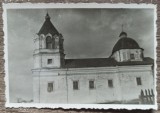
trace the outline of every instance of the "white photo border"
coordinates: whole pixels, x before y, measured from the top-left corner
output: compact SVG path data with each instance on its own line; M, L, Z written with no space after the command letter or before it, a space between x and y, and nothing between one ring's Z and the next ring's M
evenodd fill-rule
M15 108L24 107L31 108L29 107L44 108L54 108L73 109L83 109L81 108L90 109L129 109L127 110L138 109L146 110L149 109L158 109L157 100L157 91L155 91L155 102L157 102L153 105L137 105L131 104L133 105L127 104L58 104L38 103L10 103L9 100L9 84L8 65L8 49L7 22L7 9L30 9L30 8L34 9L53 8L51 9L58 8L131 8L129 9L135 8L142 9L149 8L153 8L154 10L154 51L154 55L155 61L154 59L155 68L154 66L155 77L154 81L156 84L157 80L157 62L156 64L157 58L157 54L156 50L157 44L157 39L156 35L157 31L157 27L156 23L157 17L157 5L151 4L144 4L146 3L140 4L129 4L119 3L115 4L107 3L4 3L2 4L3 8L3 21L4 41L4 52L5 66L4 64L5 70L5 77L4 77L6 89L5 90L5 94L6 100L5 107L9 107L9 108L13 107ZM155 88L154 90L156 90L156 85Z

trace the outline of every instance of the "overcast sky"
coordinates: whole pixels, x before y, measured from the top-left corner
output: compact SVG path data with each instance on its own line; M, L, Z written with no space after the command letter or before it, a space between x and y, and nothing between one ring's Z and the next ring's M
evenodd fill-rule
M49 14L52 22L59 32L63 34L64 40L64 46L66 58L94 58L92 57L101 58L105 58L111 55L112 49L117 41L121 38L118 37L122 30L121 27L122 23L124 26L124 31L132 38L138 42L141 48L144 48L144 55L150 57L154 58L154 53L153 55L154 47L153 49L154 29L153 23L154 18L152 9L64 9L48 9ZM13 103L18 98L22 98L28 100L32 99L32 75L31 70L33 67L33 53L34 45L33 40L36 34L40 29L42 25L45 20L47 9L13 9L7 11L8 36L8 40L9 46L8 45L9 53L9 83L10 98Z

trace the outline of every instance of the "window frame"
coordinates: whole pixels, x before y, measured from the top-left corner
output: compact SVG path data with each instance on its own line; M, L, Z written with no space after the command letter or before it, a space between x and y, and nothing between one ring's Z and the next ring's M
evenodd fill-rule
M79 80L74 80L73 83L73 90L79 90Z
M46 39L46 49L53 49L53 40L51 36L47 36Z
M113 83L113 79L108 79L108 86L109 88L113 88L114 87Z
M47 92L49 93L53 92L54 88L54 82L48 82L47 85Z
M91 90L95 89L95 80L89 80L89 89ZM92 83L94 84L91 84Z
M53 59L47 59L47 64L49 65L53 63Z
M135 56L132 52L130 55L130 59L133 60L135 59Z
M137 86L141 86L142 85L142 81L141 77L136 77L136 80Z

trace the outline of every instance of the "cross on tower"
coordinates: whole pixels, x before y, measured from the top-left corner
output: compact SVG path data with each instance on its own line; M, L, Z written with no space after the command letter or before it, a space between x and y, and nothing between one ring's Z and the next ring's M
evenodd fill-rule
M123 31L123 23L122 25L122 33Z

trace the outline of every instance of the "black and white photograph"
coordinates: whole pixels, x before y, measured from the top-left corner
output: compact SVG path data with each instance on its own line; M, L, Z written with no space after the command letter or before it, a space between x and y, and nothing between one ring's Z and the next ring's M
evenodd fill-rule
M13 4L3 4L3 8L4 12L3 16L4 26L4 42L5 46L4 50L5 56L5 64L6 106L11 107L43 107L56 108L60 107L65 108L100 108L109 109L107 108L144 109L157 108L156 95L156 66L157 68L156 59L156 6L147 4L120 4L53 4Z

